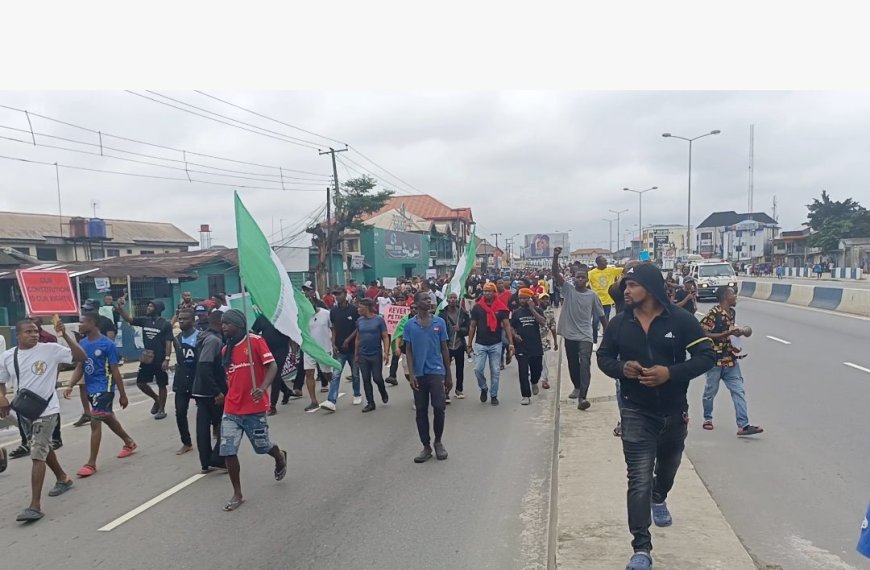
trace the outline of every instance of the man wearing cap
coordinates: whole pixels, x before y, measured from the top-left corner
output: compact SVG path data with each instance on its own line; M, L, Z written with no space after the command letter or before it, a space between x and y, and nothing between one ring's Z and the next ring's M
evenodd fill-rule
M325 303L320 300L312 282L309 280L304 283L302 287L303 292L312 302L316 308L321 308L329 310Z
M269 409L269 388L278 373L278 368L265 340L256 334L248 333L245 314L236 309L231 309L222 314L221 323L226 342L222 352L222 363L226 373L227 391L224 403L224 413L221 424L220 455L225 458L234 493L224 506L223 511L232 511L239 507L244 501L241 489L238 453L243 433L248 438L256 454L269 454L275 461L274 476L277 481L281 481L287 473L287 453L271 442L266 415Z
M480 402L485 403L489 394L493 406L499 405L498 395L503 331L508 338L508 361L514 355L513 336L511 330L508 307L497 296L497 286L490 282L483 286L483 296L474 306L470 313L471 318L467 348L467 353L475 357L475 374L480 390ZM485 371L488 362L490 367L491 385L488 391Z
M557 325L557 332L565 339L564 343L570 378L574 388L569 397L578 401L578 409L585 410L592 406L586 398L591 380L591 357L593 350L593 340L592 321L596 320L606 327L608 321L598 295L588 288L588 269L584 266L576 268L573 277L573 284L567 283L561 271L559 260L562 248L557 246L553 251L552 271L554 280L563 290L564 303Z
M597 355L598 366L607 375L618 380L620 385L622 442L628 477L628 520L634 553L625 570L649 570L652 566L650 525L653 520L657 526L671 526L672 520L666 501L681 461L687 430L688 414L687 391L690 380L705 373L714 366L716 358L711 341L693 315L672 305L668 299L661 271L652 263L642 263L625 271L622 284L626 308L606 327Z
M196 318L194 325L195 329L201 332L208 329L208 323L209 307L204 303L197 303L194 308L194 314Z

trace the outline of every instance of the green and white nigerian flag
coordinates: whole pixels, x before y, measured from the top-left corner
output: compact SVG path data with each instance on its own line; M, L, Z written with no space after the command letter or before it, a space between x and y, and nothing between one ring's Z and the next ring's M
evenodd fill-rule
M309 322L314 313L314 308L308 298L300 291L294 288L284 267L253 218L245 207L237 193L235 193L235 212L240 274L246 288L262 314L280 331L302 347L304 353L323 365L332 368L340 368L339 363L312 338L309 329Z
M459 259L455 270L445 292L444 298L439 305L439 310L444 308L447 304L447 296L451 293L456 293L461 301L463 298L465 290L465 284L473 268L476 258L477 240L473 229L467 246Z

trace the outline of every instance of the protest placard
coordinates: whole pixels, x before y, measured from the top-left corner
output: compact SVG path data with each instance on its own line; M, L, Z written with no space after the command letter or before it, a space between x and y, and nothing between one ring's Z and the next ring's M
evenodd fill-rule
M383 317L387 325L388 333L392 336L399 322L404 316L410 312L410 307L392 304L384 307Z
M22 292L28 315L35 316L64 315L78 315L80 310L76 294L67 271L63 270L24 270L20 269L16 271L19 286Z

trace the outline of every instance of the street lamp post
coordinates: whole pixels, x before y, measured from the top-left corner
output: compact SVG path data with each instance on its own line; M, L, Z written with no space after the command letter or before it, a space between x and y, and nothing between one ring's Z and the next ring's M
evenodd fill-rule
M618 219L610 219L602 218L602 220L609 223L609 248L612 255L614 253L613 246L613 229L612 224Z
M691 253L691 175L692 153L692 143L696 140L707 136L720 134L721 130L713 130L707 133L691 138L682 137L668 133L663 133L661 137L670 138L675 138L689 142L688 179L687 221L687 253Z
M628 188L623 188L623 192L624 191L632 192L638 195L639 200L638 229L639 234L642 238L643 234L642 229L642 198L644 193L654 190L658 188L656 185L652 187L644 190L636 190Z
M616 222L617 220L617 251L621 250L620 245L620 218L621 214L629 211L628 209L618 210L612 210L612 209L608 211L617 215Z

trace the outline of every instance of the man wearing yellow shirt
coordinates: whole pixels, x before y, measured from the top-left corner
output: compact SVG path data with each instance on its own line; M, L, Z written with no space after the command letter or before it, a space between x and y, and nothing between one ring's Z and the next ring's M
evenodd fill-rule
M614 301L608 291L611 285L617 281L622 275L623 269L619 267L608 267L606 257L600 256L595 259L596 267L588 272L589 284L591 288L598 296L604 308L605 314L609 320ZM593 321L593 343L598 344L598 321Z

